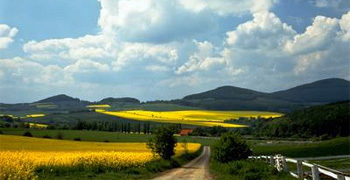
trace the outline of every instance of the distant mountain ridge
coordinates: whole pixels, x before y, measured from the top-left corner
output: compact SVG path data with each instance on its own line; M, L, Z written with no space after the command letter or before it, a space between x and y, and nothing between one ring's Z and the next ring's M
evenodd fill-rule
M177 99L168 101L151 101L141 103L138 99L129 97L117 98L109 97L96 102L85 101L62 94L50 97L31 103L9 104L0 103L0 109L7 110L11 109L16 110L25 108L26 109L32 109L36 107L30 104L42 103L55 104L60 110L74 110L85 109L88 104L107 104L114 105L119 103L128 104L128 108L140 108L140 104L150 104L155 103L162 104L175 104L187 107L189 106L202 109L217 110L255 110L266 111L289 112L295 109L307 107L314 105L318 105L342 101L350 100L350 82L346 80L337 78L332 78L328 79L324 79L285 90L269 93L261 92L239 87L229 86L224 86L211 90L200 93L188 95L181 99Z
M349 100L350 92L350 82L346 80L337 78L330 78L332 79L327 79L316 81L312 83L302 85L286 90L272 93L273 96L280 99L296 102L318 102L325 103Z
M258 110L281 111L290 111L290 109L307 106L313 104L322 104L348 100L350 99L350 82L346 80L337 78L330 78L294 87L286 90L269 93L255 91L248 89L231 86L227 86L219 87L215 89L196 94L189 95L178 101L181 104L186 104L207 109L224 110Z

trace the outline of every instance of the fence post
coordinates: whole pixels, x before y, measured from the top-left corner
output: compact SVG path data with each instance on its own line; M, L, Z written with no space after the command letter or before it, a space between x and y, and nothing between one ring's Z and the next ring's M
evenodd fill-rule
M312 179L315 180L319 180L319 175L318 166L317 165L313 165L311 169L312 169Z
M285 157L283 155L282 158L283 171L287 172L288 170Z
M270 163L273 167L274 163L274 159L273 156L270 156Z
M337 175L337 180L345 180L345 179L344 175L340 174Z
M297 159L297 174L299 179L302 179L303 177L302 161L302 160Z

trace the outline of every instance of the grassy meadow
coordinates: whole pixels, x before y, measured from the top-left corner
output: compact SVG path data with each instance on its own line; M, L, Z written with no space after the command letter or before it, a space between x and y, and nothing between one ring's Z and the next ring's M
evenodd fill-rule
M0 138L0 167L0 179L30 179L37 178L42 173L55 174L77 172L94 172L98 171L103 172L116 172L125 170L131 168L136 168L145 167L148 162L156 161L160 158L153 155L147 147L145 143L114 143L92 142L81 142L61 140L37 138L15 136L9 135L1 135ZM189 143L187 149L190 154L196 152L200 149L201 145L197 143ZM179 143L176 147L176 153L175 157L179 157L185 153L185 147Z
M246 127L246 125L234 124L228 123L224 123L225 120L236 119L243 117L249 118L251 117L258 118L256 117L269 118L279 117L283 114L273 112L247 111L220 111L198 110L194 110L172 111L149 111L141 110L119 111L109 111L102 109L96 109L96 112L122 118L143 121L150 121L166 123L178 123L192 125L209 127L218 126L226 127L231 128L235 128Z
M273 143L256 143L252 147L253 153L256 155L270 155L281 154L288 157L292 157L296 158L301 157L317 157L324 156L345 155L350 154L350 137L343 137L341 138L337 138L330 140L325 141L307 142L279 142L277 141Z

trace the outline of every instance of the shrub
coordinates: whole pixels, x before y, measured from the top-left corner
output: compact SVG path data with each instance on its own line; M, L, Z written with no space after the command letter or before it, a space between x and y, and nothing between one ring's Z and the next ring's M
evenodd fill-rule
M0 129L0 134L5 134L1 131Z
M166 160L170 160L173 155L175 154L174 149L176 145L177 141L177 140L173 135L175 132L175 128L174 128L170 126L166 127L164 126L160 126L162 127L158 127L154 132L154 137L151 138L147 144L147 146L154 154L158 154L161 157Z
M62 132L58 132L56 138L59 139L63 139L63 137L64 137Z
M222 163L227 163L234 160L238 160L247 159L252 153L252 152L246 142L240 135L236 133L229 132L223 134L218 141L214 144L213 149L213 158L218 161Z
M111 142L108 140L104 140L104 142L109 143L107 142Z
M81 138L76 138L72 139L75 141L81 141Z
M51 138L51 136L47 135L45 135L41 138Z
M32 132L27 131L22 135L28 137L32 137L34 136L30 133Z
M328 134L324 134L320 136L320 140L330 140L331 138Z

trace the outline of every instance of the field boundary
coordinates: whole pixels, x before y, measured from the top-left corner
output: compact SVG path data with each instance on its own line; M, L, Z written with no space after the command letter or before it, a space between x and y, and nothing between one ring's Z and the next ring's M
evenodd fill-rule
M350 180L350 176L347 174L327 167L317 164L313 163L309 163L305 160L309 159L313 159L311 158L300 158L298 159L288 158L278 154L279 155L271 156L249 156L249 159L264 161L275 167L279 171L289 172L293 177L300 179L306 179L306 177L310 177L311 176L313 180L320 180L320 175L325 175L334 179L341 180ZM297 166L297 172L288 171L287 162L296 164ZM311 174L307 172L303 172L303 166L307 166L305 167L311 168ZM336 156L330 156L326 157L321 157L318 159L333 159L338 157ZM342 155L339 157L350 157L350 155Z

